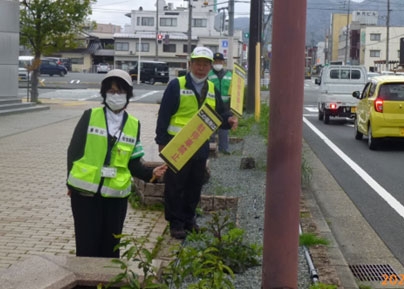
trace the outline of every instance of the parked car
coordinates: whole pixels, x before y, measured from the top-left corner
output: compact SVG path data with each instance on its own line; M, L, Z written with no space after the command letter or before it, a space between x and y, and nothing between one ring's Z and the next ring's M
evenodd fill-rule
M110 65L107 63L99 63L97 66L97 73L106 73L110 71Z
M47 59L51 59L55 60L58 65L62 65L65 66L68 71L70 71L72 70L71 59L69 58L53 57L46 57Z
M143 82L150 82L148 83L153 84L156 82L168 83L169 79L169 68L167 62L157 61L140 61L140 80L143 84ZM136 62L134 66L129 70L129 74L130 74L133 80L137 80L138 68L138 62Z
M39 70L40 74L47 74L50 76L56 75L60 75L62 77L66 75L67 73L67 69L66 67L62 65L58 65L56 61L53 59L43 58L45 59L41 59L41 62Z
M354 120L355 138L360 141L364 135L368 137L368 145L369 149L373 150L377 149L381 139L387 138L404 139L404 76L398 76L386 75L372 78L365 86L362 92L356 90L352 95L359 100L356 111L355 122Z

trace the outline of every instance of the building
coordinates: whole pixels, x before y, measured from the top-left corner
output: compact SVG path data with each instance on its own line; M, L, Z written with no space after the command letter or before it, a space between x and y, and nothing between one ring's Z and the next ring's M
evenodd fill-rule
M147 11L140 7L136 10L132 10L130 14L126 14L131 18L131 27L125 27L125 33L114 33L115 51L115 56L114 63L115 67L125 69L132 66L137 59L156 60L168 62L170 67L185 68L187 64L187 58L189 54L188 45L191 44L191 50L197 46L205 46L209 48L214 52L222 52L227 58L230 54L232 48L234 61L241 59L242 53L242 32L238 30L232 38L215 29L215 18L217 23L217 10L213 0L200 1L192 1L191 37L189 37L190 10L189 7L179 7L175 8L172 3L167 3L163 0L158 0L156 11L149 10Z
M360 41L360 47L361 63L367 67L369 71L375 71L392 70L400 64L400 39L404 37L404 27L389 27L389 66L386 65L387 37L387 26L369 26L361 28Z
M400 63L400 48L401 38L404 38L404 27L389 27L389 38L387 41L387 27L384 25L378 25L379 16L377 11L353 11L348 20L347 14L333 14L331 20L331 40L328 45L331 54L330 61L338 61L349 64L358 65L364 65L370 71L379 71L395 69ZM388 65L386 65L386 53L388 47Z

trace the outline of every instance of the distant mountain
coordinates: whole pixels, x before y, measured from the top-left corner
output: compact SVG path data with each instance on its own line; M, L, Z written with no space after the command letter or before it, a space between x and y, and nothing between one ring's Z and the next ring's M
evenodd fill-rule
M330 26L331 13L337 13L346 14L348 11L348 0L307 0L306 43L310 45L316 44L320 41L324 41L326 33ZM360 3L350 1L350 12L355 11L379 11L379 21L378 25L383 26L386 24L387 7L387 0L366 0ZM395 1L390 1L390 26L404 26L404 17L402 17L404 10L404 0L399 0ZM241 30L244 32L249 32L249 18L244 17L242 18L235 18L234 27L237 30Z

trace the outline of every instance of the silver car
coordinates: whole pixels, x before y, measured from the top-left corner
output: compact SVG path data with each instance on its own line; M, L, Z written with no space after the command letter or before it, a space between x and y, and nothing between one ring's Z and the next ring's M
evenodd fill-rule
M99 63L97 66L97 73L106 73L110 71L110 65L107 63Z

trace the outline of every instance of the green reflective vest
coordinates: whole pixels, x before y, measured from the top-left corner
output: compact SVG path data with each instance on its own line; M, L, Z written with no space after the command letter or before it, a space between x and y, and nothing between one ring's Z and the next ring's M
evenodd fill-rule
M228 69L222 78L223 79L219 79L217 75L214 71L213 69L209 72L208 77L208 79L213 82L216 88L220 91L222 99L224 103L228 103L230 100L230 92L232 76L232 72Z
M176 113L171 116L170 123L168 127L168 132L170 135L174 135L180 131L190 120L198 111L200 107L199 107L197 98L193 90L189 89L185 87L187 77L183 76L178 78L180 87L180 100L179 107ZM204 105L205 103L215 109L216 105L215 93L214 84L208 80L208 91L205 99L203 103Z
M87 134L84 155L80 159L75 161L68 177L68 184L80 191L93 193L97 193L101 183L100 193L103 197L122 198L127 197L131 191L131 174L128 168L128 164L131 157L137 156L140 152L136 149L139 121L129 114L125 123L120 136L116 141L111 151L109 165L104 165L116 170L116 177L102 177L102 169L108 153L108 135L105 114L103 108L92 108Z

